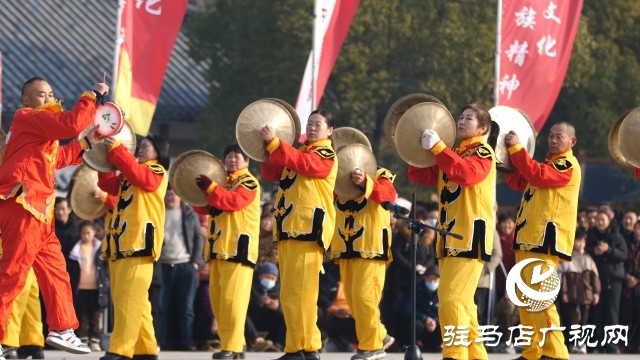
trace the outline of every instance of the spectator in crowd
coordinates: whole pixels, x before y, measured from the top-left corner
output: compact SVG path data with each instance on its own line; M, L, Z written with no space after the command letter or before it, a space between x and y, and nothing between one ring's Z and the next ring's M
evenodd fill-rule
M622 289L625 272L624 263L627 258L627 248L624 239L611 225L611 218L605 211L601 211L597 214L595 227L587 231L587 242L586 249L596 263L601 283L601 293L599 303L593 307L590 316L592 322L596 327L597 338L604 339L604 326L619 325L619 313ZM613 343L600 344L592 350L595 352L619 353L618 345Z
M509 327L514 326L519 322L519 316L517 308L508 298L505 291L506 279L507 274L515 264L515 253L513 249L513 240L515 228L515 216L509 212L502 212L498 214L496 227L502 253L502 260L499 267L495 272L496 286L496 305L495 316L500 333L507 334L510 332ZM516 352L512 342L508 346L505 342L509 339L503 337L502 341L495 347L494 352L515 354ZM496 243L494 248L498 246Z
M571 262L564 262L559 265L558 270L561 276L561 293L560 297L561 303L560 310L561 318L565 327L565 338L570 339L570 333L571 325L578 324L583 326L588 324L590 307L598 304L600 298L601 286L597 268L595 263L589 254L585 252L587 234L584 229L579 228L576 232ZM576 353L587 354L586 343L581 345L569 344L569 349L571 353Z
M595 220L599 210L597 209L599 208L591 206L586 208L586 213L588 226L584 229L588 230L594 227L595 227Z
M276 244L273 240L273 226L274 220L273 215L273 211L268 209L262 211L260 219L260 231L259 248L257 265L267 262L278 264L278 253Z
M79 225L80 235L80 240L75 243L69 255L69 268L70 280L74 297L74 304L79 323L77 335L83 343L88 344L92 351L101 351L100 340L103 330L104 321L103 317L104 309L109 306L109 274L106 262L101 256L100 248L102 242L95 235L95 228L93 222L84 221Z
M490 286L492 281L495 289L495 273L502 260L502 247L496 243L492 250L490 261L486 261L484 264L474 297L474 301L477 307L478 325L490 325L491 321L489 312L490 294L491 288ZM498 239L499 237L497 230L495 230L494 239ZM500 268L498 271L502 271Z
M442 348L442 337L438 313L438 309L439 305L437 291L439 285L440 273L437 265L433 264L428 267L423 275L421 280L416 283L416 304L415 327L416 340L421 350L428 352L440 352ZM402 302L401 319L402 323L410 324L411 316L411 292L405 294ZM402 343L406 344L410 343L409 327L404 327L399 334L402 339Z
M402 324L398 322L404 294L411 291L411 276L421 279L427 267L436 263L435 254L433 243L435 239L435 231L429 229L418 235L416 251L416 269L412 268L412 231L407 221L399 221L395 226L398 230L392 241L391 248L393 261L388 265L383 293L382 306L382 319L389 333L394 334L400 331ZM423 203L418 203L408 216L412 219L414 211L417 221L427 222L428 206Z
M633 238L627 242L627 258L625 262L625 280L623 283L623 289L620 313L620 324L629 326L629 343L625 350L629 353L640 353L640 221L637 221L633 228Z
M281 351L284 347L285 337L285 327L284 318L279 300L280 292L280 287L278 279L279 271L276 264L269 262L265 262L258 266L258 274L253 283L248 315L259 333L266 333L265 340L269 341L275 350ZM264 351L264 345L254 344L254 349L257 347Z
M56 197L54 205L55 229L56 235L60 241L62 249L62 252L68 265L68 256L71 250L77 242L79 235L79 222L77 216L73 213L68 199L63 197Z
M586 231L589 227L589 221L587 217L587 212L585 208L579 208L577 214L577 223L576 227L578 228L582 228Z
M612 203L608 201L603 201L598 207L598 212L603 212L609 217L610 221L610 227L616 232L621 233L621 227L620 222L621 220L617 212Z
M636 212L631 210L627 210L624 214L622 218L621 225L621 229L620 233L628 244L634 240L634 233L633 235L635 225L638 220L638 216Z
M204 242L198 216L191 206L183 202L173 189L169 188L165 196L165 226L163 246L159 261L162 273L162 285L160 291L160 320L158 336L161 346L177 350L190 351L195 350L192 337L194 314L194 303L198 280L198 269L204 265L202 254Z
M320 290L318 299L319 319L318 323L321 330L327 338L327 343L326 347L329 351L338 352L354 352L354 348L357 344L358 340L356 334L355 322L345 296L344 292L344 288L340 280L340 273L339 266L332 261L328 261L324 263L324 273L320 275Z

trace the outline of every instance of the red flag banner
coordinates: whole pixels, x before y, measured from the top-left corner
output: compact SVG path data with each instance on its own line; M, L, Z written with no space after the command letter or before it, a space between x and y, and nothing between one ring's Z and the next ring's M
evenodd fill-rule
M302 133L306 133L306 122L309 115L313 110L312 105L313 90L312 86L313 78L315 78L316 91L315 106L319 104L330 74L359 5L359 0L316 0L315 12L316 16L314 28L315 56L313 50L309 56L296 104L296 110L301 118ZM311 63L315 60L316 64Z
M163 81L164 76L174 44L182 24L189 0L121 0L119 10L118 38L116 46L115 101L125 112L127 121L136 133L141 135L146 136L149 130Z
M526 112L532 120L536 131L540 131L547 119L554 105L564 80L577 30L583 2L582 0L503 0L500 50L498 87L496 104L520 109Z
M0 131L2 131L1 127L2 123L2 108L3 110L2 101L2 53L0 50ZM1 162L1 157L0 160Z

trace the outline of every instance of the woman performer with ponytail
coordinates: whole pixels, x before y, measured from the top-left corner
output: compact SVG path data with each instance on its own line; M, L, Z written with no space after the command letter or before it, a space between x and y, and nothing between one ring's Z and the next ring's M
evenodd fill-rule
M462 240L439 234L436 243L436 256L439 262L441 277L438 291L440 327L444 338L454 338L453 341L468 341L468 345L443 344L442 355L443 359L488 359L487 353L482 343L473 341L478 337L477 307L474 302L474 295L485 261L489 261L493 246L496 161L494 149L499 129L497 123L493 122L487 110L477 104L470 104L463 107L457 126L460 143L453 149L449 149L435 131L429 129L423 132L421 140L423 148L435 155L436 165L425 168L409 166L408 179L412 182L430 186L438 185L440 214L438 225L440 229L462 235ZM467 339L458 337L462 327L468 327ZM483 137L489 133L489 141ZM453 326L453 329L445 329L445 326Z

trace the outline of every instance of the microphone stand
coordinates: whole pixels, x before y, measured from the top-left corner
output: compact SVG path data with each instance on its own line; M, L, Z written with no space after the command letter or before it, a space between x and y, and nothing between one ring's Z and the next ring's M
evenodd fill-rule
M411 278L411 316L410 323L411 329L410 336L412 345L406 346L404 360L423 360L420 349L416 343L416 329L415 325L416 309L416 280L415 271L417 264L416 256L418 235L419 235L427 229L431 229L442 234L448 235L459 239L463 239L461 235L449 232L416 220L415 212L414 210L412 218L405 217L397 211L391 211L394 218L407 222L412 232L412 242L411 249L412 267L414 275ZM416 209L416 197L414 192L412 195L412 209Z

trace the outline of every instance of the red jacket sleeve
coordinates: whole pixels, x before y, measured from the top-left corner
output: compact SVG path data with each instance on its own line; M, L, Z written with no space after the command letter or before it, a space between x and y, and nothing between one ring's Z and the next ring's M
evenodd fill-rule
M230 212L241 210L248 206L255 198L257 191L247 189L245 186L239 185L232 191L227 190L223 185L218 184L209 195L207 199L210 205L221 211Z
M117 196L118 194L122 177L122 174L116 175L116 172L103 173L105 172L98 172L98 187L111 196ZM114 206L115 204L115 198L114 200Z
M24 118L28 121L27 128L31 132L37 136L49 140L54 140L72 138L79 134L93 122L96 111L95 95L91 92L85 92L78 100L73 108L69 111L55 111L44 106L44 109L30 109L27 111L32 111L38 116L28 116ZM50 108L58 105L51 104Z
M638 180L639 178L640 180L640 168L638 168L634 167L633 170L634 174Z
M381 204L385 201L394 202L397 196L395 188L392 182L388 179L383 177L378 179L372 178L367 177L367 181L373 181L373 189L369 198L369 199Z
M193 210L198 214L203 215L209 215L209 207L207 206L192 206Z
M324 178L328 177L333 167L334 162L334 158L324 158L315 152L303 152L281 141L280 140L279 146L269 155L269 162L285 166L302 175L315 178Z
M409 165L407 175L409 182L415 183L427 186L433 186L437 185L438 175L438 167L434 165L430 167L424 168L420 168Z
M278 164L267 162L260 163L261 173L263 177L267 180L277 182L279 181L283 170L284 166Z
M115 208L116 202L116 198L118 197L108 194L107 195L106 199L104 203L106 207L110 210L112 210Z
M59 169L63 168L69 165L78 164L82 162L82 158L81 154L83 149L77 140L74 140L69 143L65 145L59 147L57 154L56 168Z
M524 148L523 148L510 155L512 163L526 181L533 186L544 188L560 187L568 184L572 177L573 169L561 172L556 169L551 163L539 163L531 158Z
M445 148L444 150L435 156L436 162L438 166L447 176L453 182L466 187L475 185L479 183L486 177L490 170L492 165L492 161L491 157L482 157L475 153L465 158L460 157L458 154L449 148Z
M115 148L107 152L107 157L110 163L114 165L118 169L128 182L144 191L151 192L157 190L160 185L164 175L156 173L148 167L138 163L134 157L126 148L122 143Z
M508 173L506 174L505 175L505 179L508 186L512 189L520 192L524 191L528 183L520 173Z

